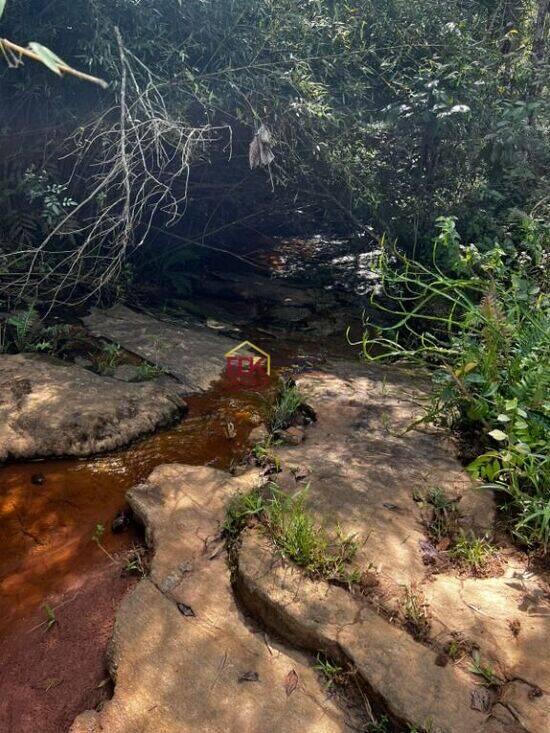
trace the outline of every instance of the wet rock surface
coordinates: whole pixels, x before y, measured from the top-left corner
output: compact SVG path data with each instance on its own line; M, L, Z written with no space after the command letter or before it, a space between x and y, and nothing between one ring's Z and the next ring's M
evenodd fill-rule
M44 356L20 354L0 356L0 460L66 455L85 456L121 447L167 423L185 411L185 404L170 385L163 387L152 383L129 384L95 374L83 368Z
M86 326L94 336L108 339L155 365L176 378L183 386L187 393L191 393L206 390L221 374L225 366L224 354L237 343L212 329L193 326L177 326L156 319L142 313L137 313L122 305L117 305L107 310L95 309L83 319Z

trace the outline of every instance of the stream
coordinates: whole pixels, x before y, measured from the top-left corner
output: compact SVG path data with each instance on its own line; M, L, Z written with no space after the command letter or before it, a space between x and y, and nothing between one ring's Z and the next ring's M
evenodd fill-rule
M309 281L309 261L319 249L318 239L303 245L303 282L290 284L290 298L285 298L288 279L301 270L287 252L294 252L297 244L284 242L257 258L268 264L276 279L268 281L275 291L259 282L258 309L248 307L257 297L246 290L246 274L230 272L220 286L230 293L196 292L196 302L202 302L207 315L235 322L234 308L243 313L259 313L258 320L239 323L241 334L269 350L274 368L271 381L261 392L241 390L223 376L206 392L185 397L189 410L178 423L139 440L124 449L84 459L70 458L12 462L0 467L0 541L3 549L0 564L0 683L4 692L0 705L0 730L35 731L36 714L43 716L41 731L66 731L79 711L95 707L110 696L111 685L105 666L105 654L120 599L140 579L123 571L131 550L144 544L138 528L132 525L125 533L113 534L110 522L125 506L125 492L147 477L155 467L166 462L210 466L227 471L247 453L247 436L264 414L280 369L300 370L352 351L345 337L346 316L327 333L317 328L324 323L325 309L332 310L336 300L330 291L342 276L341 262L336 263L334 285L328 280L318 300ZM101 546L92 539L98 525L102 525ZM296 298L307 303L305 308L285 303ZM349 312L347 294L338 307ZM306 313L305 324L293 321Z

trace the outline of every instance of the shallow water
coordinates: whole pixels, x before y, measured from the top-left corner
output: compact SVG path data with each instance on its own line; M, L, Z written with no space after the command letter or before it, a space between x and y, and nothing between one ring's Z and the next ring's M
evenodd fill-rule
M115 535L110 532L111 520L125 504L125 492L134 484L145 479L154 468L162 463L181 462L193 465L207 465L226 470L245 453L247 435L253 427L254 415L264 413L269 386L264 392L242 391L222 378L207 393L187 398L189 412L178 424L141 440L128 448L89 459L59 459L10 464L0 469L0 544L2 551L0 562L0 638L14 632L14 624L24 623L29 628L44 619L44 604L54 605L57 598L78 585L92 568L105 561L105 556L92 539L97 523L105 526L103 545L112 554L128 549L134 539L133 532ZM44 483L33 483L33 477L40 476ZM228 423L234 425L235 437L227 437L233 432Z

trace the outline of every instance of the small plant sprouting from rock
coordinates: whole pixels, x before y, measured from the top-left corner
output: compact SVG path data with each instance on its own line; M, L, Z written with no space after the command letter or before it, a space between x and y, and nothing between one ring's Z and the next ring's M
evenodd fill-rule
M482 683L489 687L497 687L503 684L503 680L500 679L489 665L482 662L479 651L475 650L472 654L472 664L470 667L470 671L474 674L482 678Z
M156 365L151 364L147 362L142 362L137 368L137 373L138 381L149 381L155 379L164 374L164 370L160 367Z
M343 683L345 678L345 673L343 668L332 662L321 654L317 654L317 662L314 666L314 669L321 673L326 678L326 688L328 689L334 684L338 685Z
M427 613L427 605L424 601L420 593L412 587L409 586L405 588L405 596L403 604L403 613L405 620L405 625L411 633L416 639L423 640L427 638L429 633L430 625Z
M122 349L120 345L115 343L105 343L99 355L96 357L96 367L98 372L102 375L109 375L113 373L119 363Z
M460 563L476 574L482 571L491 557L495 555L495 549L486 537L477 537L472 533L468 534L462 531L449 554Z
M436 486L430 489L425 497L420 499L430 505L431 511L431 516L426 525L428 533L431 539L438 543L445 539L452 540L456 535L458 529L460 514L458 508L458 499L449 499L442 490Z
M345 536L338 527L335 537L331 538L325 529L317 524L305 505L307 485L303 490L292 496L285 493L272 481L267 487L267 492L256 489L249 494L236 496L229 504L223 528L223 532L230 541L234 541L251 520L256 519L265 526L273 543L288 558L314 576L351 584L360 580L361 574L358 569L349 569L349 564L356 555L358 546L354 536Z
M356 555L358 546L354 536L344 536L338 528L336 538L331 539L325 529L317 524L306 508L305 503L308 487L293 496L289 496L272 483L271 488L272 495L267 505L264 517L264 521L276 546L291 560L313 575L330 579L347 581L347 566Z
M369 723L366 729L368 733L390 733L391 729L391 724L388 717L384 715L377 720L377 721Z
M142 546L134 545L128 553L123 570L123 574L128 575L135 575L144 578L147 574L146 564L144 559L145 551Z
M223 534L230 540L234 540L247 525L252 518L261 516L265 509L265 502L259 490L256 489L247 494L239 494L232 499L227 509L224 523L222 529Z
M55 615L55 611L50 605L46 603L43 607L46 615L46 621L44 622L46 626L46 631L48 631L57 623L57 619Z
M290 380L282 380L280 388L275 402L271 409L268 421L270 432L274 432L287 428L291 423L297 412L304 402L303 397L295 383Z

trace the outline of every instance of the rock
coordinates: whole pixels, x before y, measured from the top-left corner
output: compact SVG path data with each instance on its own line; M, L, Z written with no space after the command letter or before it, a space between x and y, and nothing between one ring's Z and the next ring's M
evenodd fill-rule
M398 370L374 368L340 362L328 364L324 370L301 375L297 384L317 413L318 421L307 428L307 441L298 448L277 448L282 470L277 477L278 486L294 494L297 485L291 468L298 460L311 468L307 502L317 521L332 530L339 526L344 535L354 534L359 544L356 561L360 569L375 567L381 586L373 590L378 604L392 615L401 608L402 586L415 586L423 593L431 619L430 639L437 644L445 644L454 632L479 646L482 660L491 665L503 679L519 678L545 690L550 690L550 670L541 645L550 635L550 604L545 579L515 555L502 557L503 573L495 578L460 578L450 572L445 546L428 543L421 509L412 496L424 495L430 487L439 487L450 500L457 496L462 525L482 535L492 531L495 511L492 493L475 490L473 483L455 457L455 448L442 431L430 426L407 430L421 412L419 399L430 387L419 375ZM539 716L529 729L535 733L544 729L544 708L523 696L514 702L520 719ZM520 634L513 634L509 622L516 619Z
M292 306L291 305L272 308L268 311L268 317L270 321L283 323L284 324L294 324L307 321L311 316L311 312L308 308Z
M130 526L132 522L133 518L133 514L130 508L126 508L117 513L113 520L111 524L111 531L115 534L121 533L127 530Z
M100 376L83 368L48 357L27 354L23 355L0 355L0 460L67 455L84 456L120 447L170 421L183 413L186 404L174 391L151 384L126 384L110 378Z
M265 425L260 425L254 428L253 428L248 437L248 443L250 446L254 446L259 443L263 443L269 435L269 431Z
M348 733L349 714L339 709L335 698L328 697L313 667L313 660L270 637L243 615L234 598L225 553L213 556L208 544L216 541L227 503L234 492L252 487L252 477L228 480L227 475L212 468L173 465L156 468L146 484L133 488L127 496L135 512L144 520L149 540L155 548L150 579L143 579L124 600L118 612L109 655L109 667L115 682L114 696L97 712L88 710L75 720L70 733L222 733ZM285 680L292 669L300 682L289 697L285 690ZM170 590L160 591L168 577ZM179 570L184 562L187 570Z
M305 433L304 429L298 426L292 426L284 430L277 431L277 438L281 439L285 445L289 445L296 446L301 444L305 439Z
M281 447L277 451L283 470L277 479L282 488L295 492L295 479L285 465L300 463L310 467L308 502L320 523L341 527L343 532L369 541L359 545L358 561L366 567L370 562L383 573L390 607L400 592L400 586L424 579L426 571L419 543L426 539L420 510L412 498L415 490L422 494L431 486L437 486L450 496L462 495L459 507L469 526L478 526L483 533L491 528L495 510L492 493L474 491L472 481L459 463L444 433L435 429L405 430L421 413L419 398L429 389L429 382L396 369L368 367L359 363L331 362L322 369L300 375L296 382L318 420L307 427L307 439L298 449ZM395 505L401 510L393 511L382 508L385 502Z
M121 305L117 305L107 310L94 309L83 321L92 334L97 337L107 338L147 361L156 364L166 372L177 378L185 387L187 393L205 390L220 376L225 367L224 354L235 346L235 341L207 328L176 326L133 311Z
M220 333L236 334L240 333L240 329L234 325L224 322L218 321L212 318L207 318L206 322L206 326L212 330L222 332Z
M137 366L132 364L122 364L117 366L113 374L113 378L121 381L128 382L134 382L139 381L139 370Z
M137 365L128 363L124 363L117 366L112 373L112 377L120 381L129 382L134 382L141 381L139 375L139 369Z
M92 360L81 356L76 356L74 359L74 363L82 368L89 369L93 368L94 364Z
M249 610L294 645L314 651L320 650L341 665L352 663L377 699L382 699L394 719L422 725L431 720L431 729L459 733L471 733L482 730L486 715L470 708L472 681L468 673L451 665L444 667L436 665L436 652L415 641L403 630L388 622L367 605L361 597L357 598L341 588L310 580L298 569L276 558L268 540L258 532L246 531L238 558L237 585L239 596ZM408 685L403 674L404 669L414 682Z

